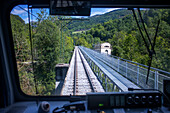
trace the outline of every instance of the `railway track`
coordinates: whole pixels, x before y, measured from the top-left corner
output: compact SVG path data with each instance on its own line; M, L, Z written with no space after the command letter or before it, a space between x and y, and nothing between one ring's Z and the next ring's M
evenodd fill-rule
M69 94L76 95L86 95L87 92L104 92L104 90L100 83L99 82L97 78L92 71L90 67L78 47L76 47L74 53L70 66L70 68L72 69L68 70L67 77L66 77L63 89L61 95L71 95Z
M83 61L82 62L82 57L79 52L79 51L78 47L75 54L76 55L75 58L75 67L74 71L75 69L74 78L74 94L72 95L85 95L87 91L88 92L94 92L92 91L93 87L91 84L91 80L89 79L89 75Z

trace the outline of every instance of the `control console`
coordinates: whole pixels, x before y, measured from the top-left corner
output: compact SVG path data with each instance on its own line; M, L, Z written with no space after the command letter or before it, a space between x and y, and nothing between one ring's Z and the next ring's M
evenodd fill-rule
M30 113L30 111L37 113L43 113L48 111L48 113L169 113L170 111L169 107L162 106L162 93L158 91L131 91L127 92L113 92L93 93L87 93L85 101L84 99L72 102L66 101L57 101L41 102L38 107L35 102L20 102L16 103L5 109L2 110L4 110L3 112L0 108L0 113L9 112L19 112Z
M116 92L96 93L87 93L87 99L88 109L105 109L122 108L152 108L161 107L162 103L162 94L160 92L156 91L132 91L128 92Z

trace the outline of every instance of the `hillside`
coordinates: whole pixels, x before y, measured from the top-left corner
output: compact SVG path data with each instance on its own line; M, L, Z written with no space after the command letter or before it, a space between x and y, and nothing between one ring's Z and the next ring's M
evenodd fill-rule
M18 15L10 14L11 20L13 20L21 22L23 24L25 24L24 20L19 16Z
M89 20L81 21L73 21L69 24L71 25L68 25L68 29L73 30L71 31L76 31L85 30L89 29L97 24L106 22L110 20L119 19L125 17L127 15L131 14L131 11L129 11L125 9L118 9L120 10L116 10L100 15L94 15L96 16L89 17Z

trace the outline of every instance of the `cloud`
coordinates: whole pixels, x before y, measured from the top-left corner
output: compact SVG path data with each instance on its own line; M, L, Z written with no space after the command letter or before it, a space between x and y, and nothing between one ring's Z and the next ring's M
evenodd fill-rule
M24 20L26 24L29 23L28 18L24 18L23 20ZM35 19L31 20L33 19L29 20L32 22L37 22L37 20Z
M104 14L111 11L116 10L121 8L106 8L104 9L100 9L100 11L93 11L95 12L92 11L90 16L99 15Z
M115 10L119 9L121 8L106 8L105 11L105 13Z
M24 23L28 23L28 18L22 19L26 22Z
M106 13L104 12L100 11L102 12L97 11L96 12L92 12L90 16L99 15Z
M14 10L10 13L17 15L22 14L27 12L22 9L21 10L19 9L12 9ZM23 8L26 10L27 10L27 8Z

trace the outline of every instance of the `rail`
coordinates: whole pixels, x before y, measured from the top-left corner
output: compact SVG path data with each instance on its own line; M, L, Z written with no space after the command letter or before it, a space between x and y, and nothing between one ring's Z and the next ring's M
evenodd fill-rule
M87 77L90 84L90 86L92 90L92 92L95 92L92 82L90 76L89 71L88 71L84 61L81 54L80 53L79 49L78 52L80 56L81 61L83 65L83 67L85 71Z
M77 83L76 85L77 72L77 52L75 50L75 54L74 67L74 84L73 91L73 95L76 95L76 87Z

